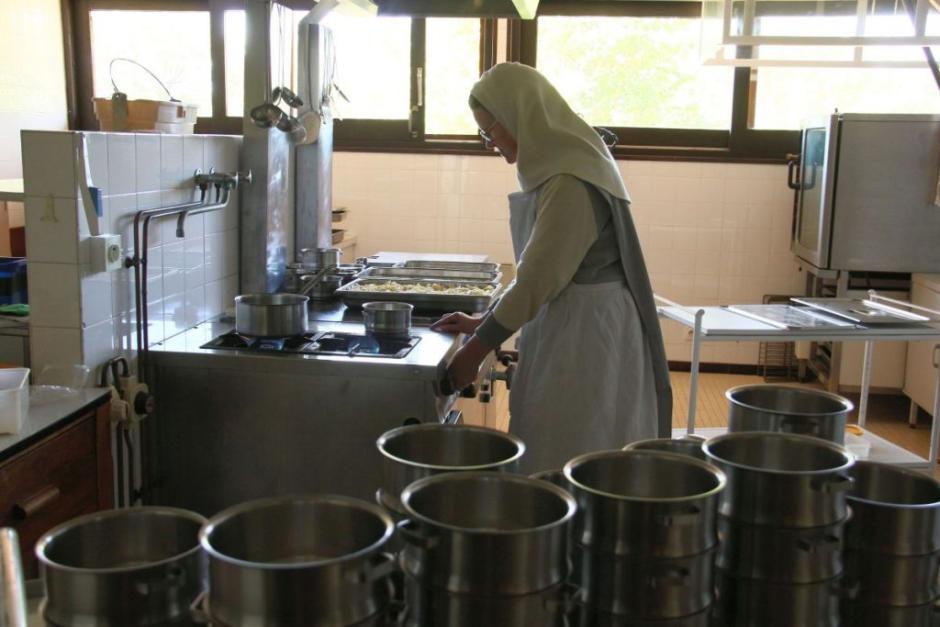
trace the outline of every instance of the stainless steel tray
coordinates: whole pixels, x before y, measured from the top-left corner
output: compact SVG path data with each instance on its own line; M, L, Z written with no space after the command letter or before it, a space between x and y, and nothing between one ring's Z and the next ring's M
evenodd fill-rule
M430 268L382 267L373 267L367 269L360 274L360 278L372 277L395 278L452 280L494 283L498 283L501 277L501 272L488 272L451 270Z
M838 298L815 298L793 297L791 301L796 302L859 324L905 324L925 322L932 322L931 318L905 309L866 299Z
M488 283L446 280L415 279L359 278L337 289L335 293L347 306L359 306L368 301L393 301L410 303L417 309L443 311L462 311L472 313L485 311L501 291L501 286ZM435 284L456 287L464 287L472 285L491 290L488 295L468 295L381 291L380 284L391 281L404 285ZM375 289L360 289L363 287L372 288L374 285Z
M487 272L494 273L499 271L499 267L497 263L483 262L469 262L447 261L423 260L406 260L400 267L407 268L433 269L478 272Z

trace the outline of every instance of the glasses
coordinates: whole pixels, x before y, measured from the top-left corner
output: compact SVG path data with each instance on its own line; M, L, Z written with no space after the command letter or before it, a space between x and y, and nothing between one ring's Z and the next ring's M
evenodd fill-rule
M485 144L492 144L494 143L493 139L491 135L492 130L498 122L494 120L486 129L479 129L478 132L481 138Z

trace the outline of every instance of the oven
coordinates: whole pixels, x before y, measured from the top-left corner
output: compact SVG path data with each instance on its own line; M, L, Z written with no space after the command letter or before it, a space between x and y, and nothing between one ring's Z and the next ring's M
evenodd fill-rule
M938 176L940 169L940 115L845 114L836 113L802 129L801 154L789 161L788 186L795 191L791 249L798 257L819 270L890 272L940 272L940 247L936 246L936 235L940 230L940 207L936 203Z

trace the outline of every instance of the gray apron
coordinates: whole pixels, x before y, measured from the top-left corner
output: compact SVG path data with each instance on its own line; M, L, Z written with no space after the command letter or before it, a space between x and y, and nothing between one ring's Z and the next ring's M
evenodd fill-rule
M528 447L521 464L526 473L558 468L577 455L597 450L619 448L630 442L663 434L662 415L667 412L666 434L671 427L671 394L658 322L653 306L655 329L652 338L629 286L631 274L626 265L637 261L629 256L629 233L624 233L624 219L614 220L628 283L570 284L556 298L542 306L535 318L523 326L519 344L520 359L510 396L510 431L520 437ZM511 235L517 264L531 235L541 187L531 192L519 192L509 195ZM665 373L665 395L661 390L661 375ZM624 208L613 205L614 216ZM645 277L646 271L639 256L640 269ZM632 221L626 216L633 237ZM652 292L647 300L652 304Z

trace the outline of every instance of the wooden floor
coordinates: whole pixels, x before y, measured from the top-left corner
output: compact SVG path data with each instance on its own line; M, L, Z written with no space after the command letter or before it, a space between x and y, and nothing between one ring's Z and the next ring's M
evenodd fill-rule
M866 428L878 435L925 458L929 450L930 416L921 410L916 430L908 426L909 399L902 395L872 395L870 398ZM764 383L762 377L743 375L701 373L699 377L696 422L697 427L721 427L727 424L728 403L724 396L726 390L737 385ZM686 427L687 421L689 386L689 372L670 372L674 397L673 418L673 427ZM859 399L857 394L845 394L857 407ZM793 385L821 388L818 383ZM849 421L855 422L857 418L857 408Z

